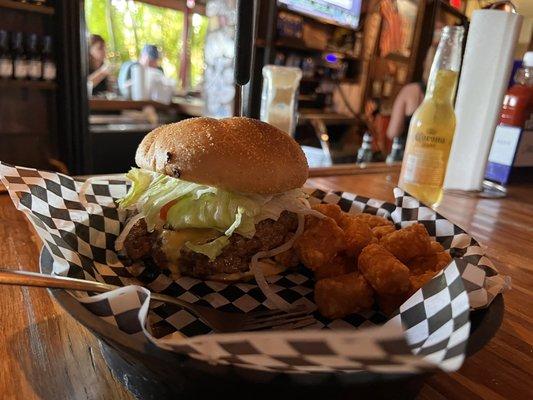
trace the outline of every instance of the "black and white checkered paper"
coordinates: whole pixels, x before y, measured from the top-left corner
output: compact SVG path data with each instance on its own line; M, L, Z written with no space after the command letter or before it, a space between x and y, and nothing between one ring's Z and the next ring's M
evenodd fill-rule
M224 311L241 312L259 311L273 307L254 282L227 284L184 277L174 280L154 265L144 264L124 265L114 251L114 243L124 224L125 214L116 208L115 201L126 193L129 184L120 180L103 180L92 184L86 196L89 205L87 209L80 203L78 192L83 182L64 175L0 163L0 177L17 208L26 214L53 257L55 274L98 281L120 286L119 290L91 297L81 293L72 294L92 313L130 335L144 335L160 347L211 363L279 373L327 373L369 371L384 373L419 372L439 368L449 371L458 369L462 363L470 328L468 309L486 307L496 295L508 286L507 280L496 272L476 241L459 228L399 189L395 189L396 205L343 192L326 192L307 188L312 203L336 203L345 211L355 213L365 212L388 217L400 228L416 222L424 223L429 233L454 257L452 263L406 301L391 320L376 310L332 321L315 314L316 323L304 330L276 331L230 334L215 334L193 315L173 305L150 302L150 291L172 295L189 302L210 306ZM306 304L313 307L313 280L302 267L296 272L269 278L272 289L291 304Z

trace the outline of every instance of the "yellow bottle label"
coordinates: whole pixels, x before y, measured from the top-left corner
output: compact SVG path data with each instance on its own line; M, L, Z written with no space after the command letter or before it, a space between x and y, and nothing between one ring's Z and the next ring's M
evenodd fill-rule
M416 132L414 135L414 139L417 145L425 147L435 147L439 146L446 145L447 139L446 137L437 135L432 129L428 133L424 132Z
M407 183L412 183L421 185L436 186L440 186L442 183L442 176L446 166L442 156L442 152L434 150L427 150L423 152L417 152L407 155L404 161L405 165L405 169L403 173L403 181Z

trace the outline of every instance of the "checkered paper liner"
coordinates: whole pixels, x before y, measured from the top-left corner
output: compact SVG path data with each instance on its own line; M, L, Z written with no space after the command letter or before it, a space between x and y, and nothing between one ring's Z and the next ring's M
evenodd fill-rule
M86 196L89 205L86 209L80 202L78 194L82 181L60 174L0 163L0 177L17 208L26 214L52 256L54 273L77 278L101 281L123 287L115 291L90 297L86 294L73 293L92 313L128 334L144 336L160 347L216 364L280 373L320 373L370 371L383 373L418 372L438 367L447 370L456 370L462 364L470 327L469 308L486 307L498 293L508 286L508 282L496 272L478 244L462 230L400 190L395 189L396 205L344 192L326 192L308 188L311 203L336 203L346 212L366 212L391 218L399 228L417 222L423 223L432 237L439 241L454 258L452 263L406 301L391 320L376 310L332 321L315 314L316 323L304 330L256 332L243 334L215 334L193 315L173 305L150 302L150 290L178 297L186 301L211 306L224 311L241 312L258 311L272 307L255 283L226 284L185 277L174 280L151 263L124 265L114 251L114 243L124 223L125 213L117 209L115 201L126 193L128 186L124 180L104 180L91 184ZM313 281L307 272L302 268L296 272L269 278L272 289L289 303L313 306Z

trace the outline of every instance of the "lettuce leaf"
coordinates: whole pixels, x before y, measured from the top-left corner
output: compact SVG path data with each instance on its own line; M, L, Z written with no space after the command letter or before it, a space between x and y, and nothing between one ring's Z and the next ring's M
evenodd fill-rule
M304 192L298 188L278 195L263 195L236 193L209 186L189 182L155 172L136 168L132 168L125 176L132 181L132 185L126 196L118 201L120 208L136 207L138 211L144 215L149 232L158 227L166 227L176 230L188 228L204 228L215 229L225 235L211 242L200 245L190 243L186 245L192 250L214 258L219 255L223 248L228 242L227 238L235 232L249 239L255 235L255 225L260 221L268 218L276 220L284 210L301 213L309 209ZM165 205L168 209L165 214L160 212Z
M187 195L182 198L168 210L166 224L174 229L191 228L213 228L229 236L236 232L246 237L250 238L254 236L255 232L254 216L259 213L259 207L246 197L221 190L216 190L216 192L206 193L195 199L193 195Z
M119 208L125 208L129 207L133 205L137 202L139 198L148 187L152 180L152 175L146 171L136 168L132 168L125 176L127 178L132 182L132 184L126 196L118 200Z
M222 236L212 241L204 244L197 244L190 242L186 242L185 246L194 252L206 255L212 261L220 254L225 246L229 244L229 238L226 236Z
M132 181L132 185L126 196L118 201L120 208L127 208L135 205L138 211L144 215L149 230L151 231L157 226L166 226L174 229L195 228L213 228L230 237L235 232L247 237L253 237L255 230L254 218L260 211L261 202L243 195L204 185L189 182L154 172L136 168L132 168L125 176ZM175 203L168 210L165 221L161 219L161 209L171 203Z

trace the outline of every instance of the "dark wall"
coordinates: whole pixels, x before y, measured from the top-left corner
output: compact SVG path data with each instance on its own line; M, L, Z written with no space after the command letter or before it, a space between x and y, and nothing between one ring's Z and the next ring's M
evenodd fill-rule
M0 80L0 160L10 163L27 166L45 168L48 164L47 159L58 157L56 142L56 92L54 83L39 85L34 82L5 80ZM55 16L12 9L2 8L0 12L0 29L12 32L35 33L40 36L53 33L55 25Z
M52 36L57 68L57 82L39 82L0 80L0 160L19 165L52 170L56 164L50 160L58 160L67 165L70 174L84 173L86 158L84 140L87 128L87 100L84 69L84 59L80 56L85 53L85 38L83 34L83 1L78 0L54 1L54 12L49 14L41 13L38 8L33 10L20 10L0 7L0 29L26 33L35 33L40 36L47 35Z

